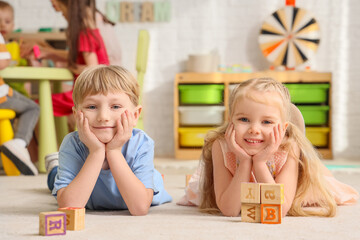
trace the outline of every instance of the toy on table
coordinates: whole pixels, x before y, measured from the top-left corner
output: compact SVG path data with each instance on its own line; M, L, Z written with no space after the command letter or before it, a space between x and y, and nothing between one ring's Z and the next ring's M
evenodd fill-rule
M27 64L27 60L23 58L20 57L20 52L21 38L19 42L19 43L16 41L12 41L6 44L6 48L9 52L11 56L11 61L10 66L26 66ZM25 88L29 88L29 87L25 87L25 84L26 83L20 82L6 82L9 86L23 95L27 97L29 97L28 90ZM30 85L28 84L26 84L28 86Z
M63 212L66 214L66 229L68 230L72 230L76 231L79 230L83 230L85 227L85 208L67 207L63 208L58 208L58 211Z
M280 224L282 219L282 205L284 201L284 184L252 183L242 183L241 186L241 221L246 222L256 223L273 224Z
M33 47L33 51L35 59L39 61L40 63L41 61L40 57L41 53L40 49L38 45L34 45Z
M39 234L45 236L61 235L65 235L66 233L66 214L63 212L57 211L53 211L51 212L41 212L39 215Z

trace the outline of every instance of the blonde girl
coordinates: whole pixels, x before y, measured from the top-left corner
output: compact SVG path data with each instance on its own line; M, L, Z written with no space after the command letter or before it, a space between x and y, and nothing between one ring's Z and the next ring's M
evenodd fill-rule
M297 121L294 113L299 110L291 104L289 92L285 86L270 78L258 78L243 82L231 93L229 104L229 120L217 129L208 133L206 137L199 169L193 176L187 189L184 198L180 200L179 204L190 205L198 205L201 210L210 213L221 213L226 216L238 216L241 208L240 195L241 195L240 186L242 182L279 183L284 183L285 200L283 206L283 215L304 216L322 216L331 217L335 215L337 204L350 204L356 202L358 194L353 188L336 180L321 162L317 152L305 136L303 126L293 124Z

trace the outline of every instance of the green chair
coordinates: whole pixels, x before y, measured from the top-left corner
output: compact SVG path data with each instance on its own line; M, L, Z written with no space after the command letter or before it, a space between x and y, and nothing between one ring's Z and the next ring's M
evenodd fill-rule
M149 43L150 39L149 32L146 30L141 30L139 31L138 40L137 53L136 64L137 76L137 80L140 86L140 98L139 103L141 106L142 102L143 86L144 76L146 72L148 56ZM143 113L141 113L137 123L136 128L142 129L143 130L144 129L143 120Z

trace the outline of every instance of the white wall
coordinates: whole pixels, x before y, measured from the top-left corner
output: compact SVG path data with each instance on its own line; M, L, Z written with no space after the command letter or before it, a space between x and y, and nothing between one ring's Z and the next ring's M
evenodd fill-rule
M173 156L173 81L175 74L184 70L184 62L187 58L188 54L206 52L217 50L221 57L221 64L250 63L255 70L264 70L270 66L260 52L257 41L259 30L263 20L274 11L284 6L285 0L171 0L172 9L171 22L159 23L117 23L116 28L118 39L121 43L124 62L125 66L135 73L135 62L137 35L138 29L149 29L151 37L148 70L145 78L144 97L145 129L156 142L156 155L161 156ZM329 71L333 73L332 111L333 147L335 157L343 157L354 158L360 156L360 99L359 95L360 85L360 57L360 46L356 43L360 37L360 1L350 0L297 0L297 7L303 8L312 12L318 21L321 29L321 42L316 56L307 65L311 66L312 70L321 71ZM7 0L15 7L16 15L16 26L25 30L32 30L41 27L65 27L66 23L60 14L53 11L49 0ZM98 9L104 10L106 0L97 0Z

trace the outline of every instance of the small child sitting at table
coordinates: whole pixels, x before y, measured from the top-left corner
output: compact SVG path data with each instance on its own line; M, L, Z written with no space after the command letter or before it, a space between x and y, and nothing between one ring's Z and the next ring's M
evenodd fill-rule
M0 76L0 109L10 109L15 111L18 118L18 123L14 139L8 141L0 146L0 151L11 160L21 173L25 175L37 175L38 173L37 169L32 162L27 147L33 135L33 131L39 116L39 107L35 102L19 93L4 83L3 79ZM11 57L5 46L5 41L0 33L0 70L6 68L9 64Z
M0 31L5 41L8 52L10 52L13 63L10 65L21 65L25 59L20 58L20 47L18 42L14 41L10 41L10 37L9 35L13 32L14 28L14 10L12 6L8 3L4 1L0 1ZM20 93L27 97L29 97L28 91L25 88L25 84L22 82L10 82L12 83L7 83L8 85Z

